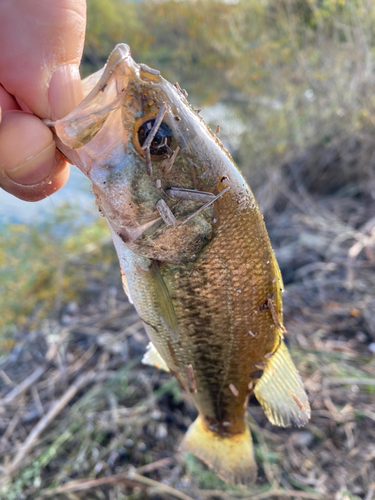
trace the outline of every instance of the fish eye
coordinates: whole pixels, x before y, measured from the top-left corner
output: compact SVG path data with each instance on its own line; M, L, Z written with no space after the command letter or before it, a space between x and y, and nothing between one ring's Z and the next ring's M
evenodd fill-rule
M150 146L150 154L153 156L169 156L171 151L170 147L172 140L172 133L168 127L163 122L160 126L153 139ZM147 121L140 126L138 130L138 140L141 147L142 147L153 127L156 119L152 119Z

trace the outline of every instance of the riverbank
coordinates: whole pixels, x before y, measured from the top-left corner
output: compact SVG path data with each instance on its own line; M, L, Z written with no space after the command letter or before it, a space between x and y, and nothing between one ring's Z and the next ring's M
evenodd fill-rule
M249 423L254 436L259 475L256 486L249 489L233 489L224 484L194 458L183 460L176 451L184 433L195 416L195 410L171 376L140 364L147 340L140 321L121 289L118 264L104 227L77 235L69 244L76 252L60 271L60 287L54 288L54 299L44 317L38 318L42 297L12 336L13 343L1 360L0 396L2 400L0 454L3 467L14 472L1 491L6 500L53 498L60 499L130 499L134 500L184 498L208 500L245 498L260 499L370 500L374 497L375 343L375 249L374 142L371 131L363 131L354 135L338 135L312 146L303 153L270 169L266 179L254 185L285 281L284 308L288 342L308 393L312 409L312 419L305 428L281 429L270 425L253 397L249 406ZM78 277L85 277L80 287Z

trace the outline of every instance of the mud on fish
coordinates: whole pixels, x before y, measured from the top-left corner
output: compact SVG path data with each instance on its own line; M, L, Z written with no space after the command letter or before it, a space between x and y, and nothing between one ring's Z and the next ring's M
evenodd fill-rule
M227 482L248 484L255 481L257 473L251 436L246 422L247 402L253 392L270 421L278 426L304 425L310 417L309 404L300 378L283 341L284 328L282 314L282 279L259 208L247 183L221 143L187 101L185 92L163 79L158 71L133 61L128 45L120 44L112 52L104 69L84 81L87 97L67 117L52 124L59 148L91 181L99 210L107 220L119 258L124 289L140 315L151 341L144 361L171 372L189 394L198 411L198 417L188 430L180 448L199 457Z

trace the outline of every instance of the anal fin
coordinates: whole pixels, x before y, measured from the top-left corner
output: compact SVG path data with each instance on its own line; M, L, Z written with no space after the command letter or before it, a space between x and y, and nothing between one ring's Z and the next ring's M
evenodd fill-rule
M271 423L283 427L290 426L292 423L298 426L302 426L306 424L310 417L310 406L303 385L302 381L296 369L285 344L281 342L280 347L268 362L262 376L255 386L254 393Z
M142 362L143 364L156 367L157 368L165 371L168 372L170 371L166 363L157 350L151 341L147 346L147 350L143 357Z

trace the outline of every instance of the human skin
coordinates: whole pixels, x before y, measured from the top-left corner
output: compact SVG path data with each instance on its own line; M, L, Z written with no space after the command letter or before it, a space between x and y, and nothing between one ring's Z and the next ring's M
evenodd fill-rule
M0 7L0 187L21 199L28 201L35 201L45 198L59 189L66 183L69 173L69 165L57 149L51 132L42 120L47 118L53 120L63 117L79 104L83 98L79 69L83 49L86 21L86 0L5 0L1 0Z

